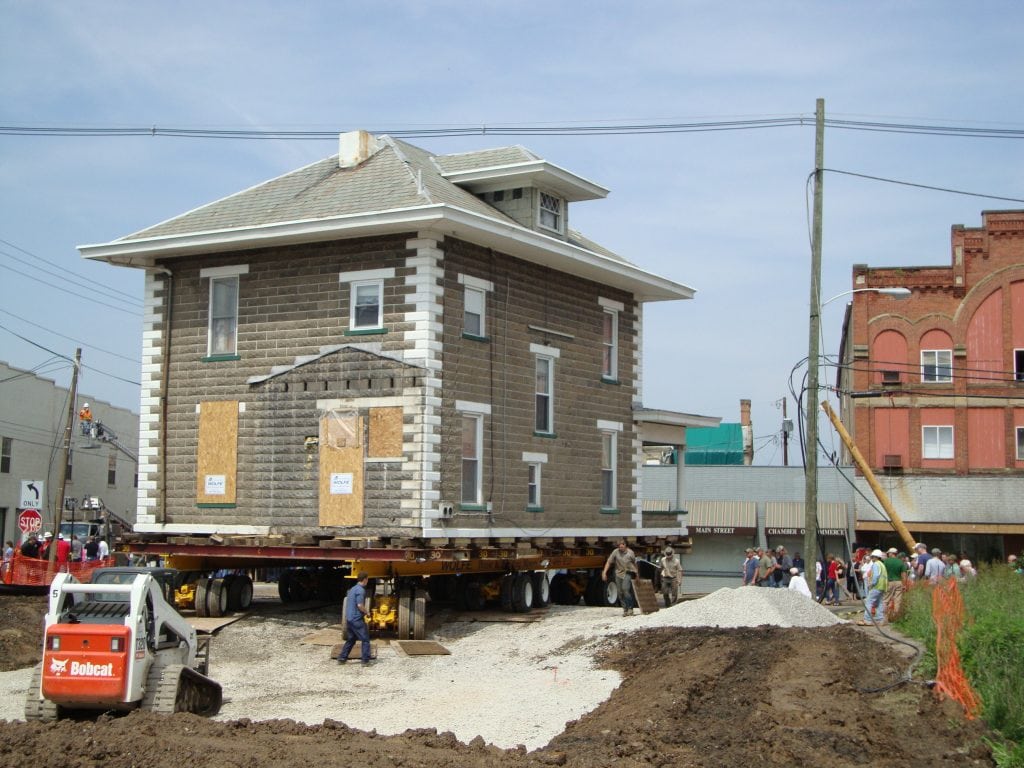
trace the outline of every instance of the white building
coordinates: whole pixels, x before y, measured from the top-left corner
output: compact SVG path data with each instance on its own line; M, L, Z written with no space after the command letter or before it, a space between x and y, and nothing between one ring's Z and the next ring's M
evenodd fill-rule
M61 476L60 466L68 407L69 390L48 379L0 361L0 528L4 540L20 541L19 516L26 506L38 504L44 530L52 530ZM76 416L72 435L69 469L64 498L73 500L74 511L66 508L63 514L64 521L94 517L96 513L82 510L82 500L98 498L111 512L130 521L135 519L139 417L136 413L79 393L74 409ZM82 434L76 415L86 401L90 404L94 424L103 426L96 436Z

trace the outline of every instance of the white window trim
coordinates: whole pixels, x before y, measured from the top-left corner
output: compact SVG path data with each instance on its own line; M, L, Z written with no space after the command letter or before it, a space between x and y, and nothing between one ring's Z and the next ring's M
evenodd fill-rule
M543 462L527 462L528 469L527 498L527 508L539 508L543 506L542 495L542 472ZM536 497L532 502L529 498L529 490L530 486L529 479L529 468L533 468L535 481L533 484L536 489Z
M349 297L349 330L369 330L383 328L384 302L384 284L383 279L370 279L368 280L356 280L349 283L350 292ZM377 290L378 306L376 323L368 325L358 325L356 321L356 296L358 288L364 286L375 286Z
M611 429L602 429L600 433L601 441L601 450L603 455L604 443L605 436L610 438L611 443L610 447L611 473L611 504L606 504L604 497L604 480L606 469L602 460L600 468L601 476L601 509L613 509L618 508L616 504L618 489L617 446L618 438L618 431Z
M947 461L955 458L955 434L953 425L922 425L921 450L922 460L942 460ZM948 442L950 454L949 456L930 456L926 455L926 449L928 445L925 435L928 430L936 430L935 435L935 446L938 453L941 454L943 445L940 439L941 432L938 430L949 430L950 441Z
M491 415L491 404L468 401L456 400L455 407L456 411L460 413L472 413L484 415Z
M538 189L536 215L536 219L538 228L548 231L563 234L565 229L565 214L567 205L565 199L556 194ZM551 227L542 222L542 211L547 211L554 214L557 218L557 227ZM558 202L559 206L558 211L553 211L543 207L543 196L547 196Z
M614 381L618 381L619 323L619 310L605 307L602 311L602 378ZM611 343L604 339L604 316L612 316ZM610 350L610 358L607 370L604 363L604 353L606 349Z
M380 269L355 271L339 273L339 283L352 282L359 282L375 280L383 280L395 277L395 268L382 268Z
M460 455L460 503L464 505L481 505L483 501L483 472L484 468L483 459L483 414L475 411L464 411L461 416L465 419L469 419L475 422L476 468L474 499L470 500L463 498L465 486L465 479L463 466L466 459L465 455Z
M556 359L560 358L560 350L557 348L539 344L531 343L529 347L530 352L535 355L548 357Z
M922 349L920 352L920 375L922 383L950 383L953 379L953 354L951 349ZM924 356L929 353L935 355L936 379L930 380L925 377L925 367ZM949 374L948 378L939 378L938 371L940 367L938 360L938 353L947 353L949 357Z
M622 302L602 297L598 297L598 303L602 308L621 312L625 311L625 306Z
M486 337L487 293L485 290L467 285L464 289L463 311L464 315L463 320L463 332L473 336L482 337ZM478 314L479 320L479 328L475 331L470 331L466 326L466 319L470 313L468 297L472 294L480 297L480 305Z
M229 272L207 275L210 279L209 283L208 304L207 314L208 314L207 357L233 356L238 354L239 308L241 289L239 274L247 274L247 268L242 272ZM223 351L215 352L213 348L214 336L214 291L217 284L231 280L235 282L234 331L230 346L230 351ZM211 272L215 270L225 268L211 268Z
M494 283L491 281L460 273L457 276L458 283L467 287L487 292L494 292Z
M534 385L534 404L535 408L534 427L535 432L545 435L555 434L554 414L555 386L555 357L544 354L537 354L535 358ZM547 399L547 428L543 430L537 429L537 395L546 395ZM540 360L546 360L549 364L547 370L547 387L548 391L543 393L536 390L536 378L537 366Z
M233 265L203 268L200 271L200 279L227 277L243 275L249 273L249 264L242 264L240 265Z

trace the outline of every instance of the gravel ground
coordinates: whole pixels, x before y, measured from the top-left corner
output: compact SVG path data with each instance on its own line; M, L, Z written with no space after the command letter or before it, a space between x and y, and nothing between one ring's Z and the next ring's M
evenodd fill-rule
M317 724L332 718L353 727L386 735L401 733L410 728L438 728L468 743L478 736L495 746L539 748L563 731L567 723L598 707L621 684L619 673L594 666L595 652L613 635L654 627L829 626L840 621L826 609L790 591L747 587L720 590L700 600L685 602L648 616L623 617L617 609L552 606L542 620L530 623L494 623L451 621L440 625L429 636L451 650L451 655L407 657L387 643L378 643L378 663L365 668L354 662L342 665L328 658L328 647L299 642L312 632L337 622L337 611L253 614L221 630L213 641L210 674L223 685L226 701L217 720L289 718L302 723ZM30 670L0 673L0 719L21 719Z

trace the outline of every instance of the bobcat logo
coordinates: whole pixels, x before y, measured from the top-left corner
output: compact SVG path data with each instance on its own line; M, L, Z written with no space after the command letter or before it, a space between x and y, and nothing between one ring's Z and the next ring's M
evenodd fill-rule
M67 665L69 660L66 659L62 661L55 659L51 659L50 671L51 673L59 676L67 671Z

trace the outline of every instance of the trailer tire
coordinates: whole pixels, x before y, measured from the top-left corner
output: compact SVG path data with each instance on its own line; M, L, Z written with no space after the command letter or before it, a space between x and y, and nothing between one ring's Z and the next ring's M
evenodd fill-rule
M512 591L512 607L515 612L522 613L530 611L534 603L534 594L532 573L519 573L514 576Z
M513 588L516 576L515 574L508 574L502 577L500 584L500 603L502 610L510 612L514 610L513 603Z
M229 609L245 611L251 607L253 595L253 583L250 577L245 574L235 574L228 587L229 597Z
M215 578L210 580L207 590L206 601L207 615L213 617L218 618L224 616L228 611L228 602L229 596L228 591L225 587L225 580L221 578Z
M533 608L543 608L548 606L551 601L550 583L546 571L541 571L532 573L533 599Z
M404 589L400 591L397 606L397 635L399 640L409 639L411 635L411 626L413 617L412 604L412 599L408 589Z
M604 607L613 607L619 605L619 588L617 583L614 579L610 579L603 583L602 600L600 604Z
M425 590L420 589L416 589L414 593L413 602L412 640L424 640L426 636L426 610L427 594Z
M206 604L207 599L208 585L209 580L205 577L199 577L195 585L194 596L194 607L197 617L204 618L208 616Z

